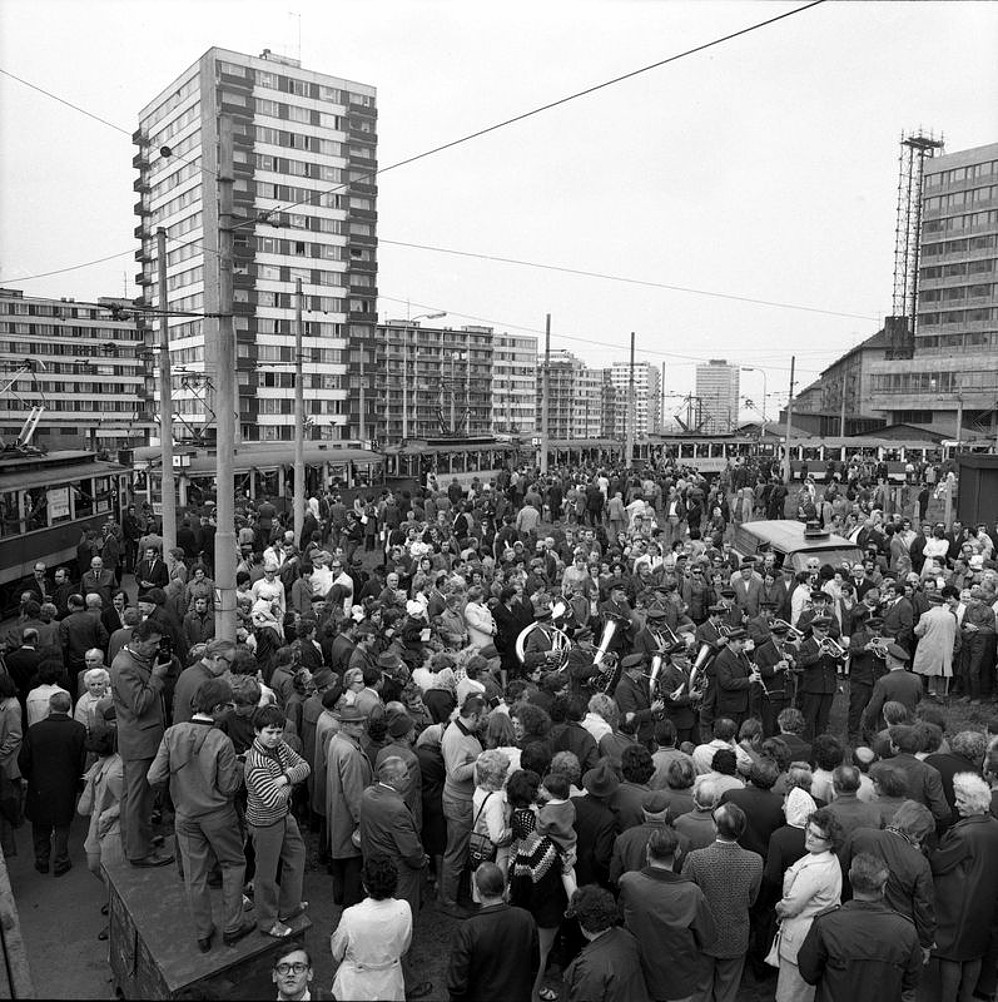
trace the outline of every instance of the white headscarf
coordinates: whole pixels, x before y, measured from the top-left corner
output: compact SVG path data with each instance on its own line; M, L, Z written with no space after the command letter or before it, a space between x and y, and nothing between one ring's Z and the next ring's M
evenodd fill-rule
M788 793L784 806L784 812L788 825L797 828L804 828L810 815L817 809L816 803L809 793L797 786Z

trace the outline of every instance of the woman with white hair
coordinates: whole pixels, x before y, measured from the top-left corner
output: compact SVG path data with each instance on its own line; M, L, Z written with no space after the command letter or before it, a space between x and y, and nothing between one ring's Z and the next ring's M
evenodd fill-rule
M973 772L956 773L953 781L955 808L961 819L947 831L930 860L934 881L937 927L932 956L938 969L928 974L938 976L938 991L932 995L941 1002L953 1002L970 998L976 986L998 909L998 822L990 813L991 791L986 781Z
M78 701L74 713L74 719L86 726L89 735L92 732L99 702L106 696L109 690L110 682L109 672L103 666L87 670L83 674L83 681L85 690Z
M510 808L507 802L504 788L511 760L503 751L496 748L481 752L476 761L474 773L476 785L472 802L473 833L487 836L495 855L494 860L505 876L508 868L510 844L512 840L510 825Z

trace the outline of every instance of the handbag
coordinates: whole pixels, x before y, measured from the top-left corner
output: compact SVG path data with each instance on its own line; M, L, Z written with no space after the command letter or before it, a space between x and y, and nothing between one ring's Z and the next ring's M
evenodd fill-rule
M775 968L779 968L780 964L780 946L782 935L782 924L777 926L772 944L764 960L764 963Z
M477 830L479 820L489 798L493 795L491 791L486 797L478 811L473 822L473 828L469 838L469 862L473 870L484 862L494 862L497 856L498 849L489 836L487 832L481 832Z

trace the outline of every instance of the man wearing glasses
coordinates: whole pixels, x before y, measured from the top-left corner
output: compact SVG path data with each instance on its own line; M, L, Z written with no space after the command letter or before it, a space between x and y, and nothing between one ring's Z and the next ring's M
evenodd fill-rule
M276 956L271 978L278 989L277 1002L312 1002L312 1000L332 1000L332 995L321 988L312 988L314 974L310 954L304 946L297 943L291 943L281 948Z
M236 646L232 640L216 639L205 645L201 659L183 671L178 678L174 690L172 720L174 724L191 721L193 715L192 702L202 684L211 679L220 677L226 673L235 654Z

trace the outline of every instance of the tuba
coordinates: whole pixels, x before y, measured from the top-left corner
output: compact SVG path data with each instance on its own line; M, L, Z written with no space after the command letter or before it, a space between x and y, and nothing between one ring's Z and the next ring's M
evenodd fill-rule
M658 678L662 669L663 657L663 653L657 653L652 658L650 674L648 675L649 683L649 697L652 702L656 700L658 693Z
M706 669L716 653L715 648L709 643L702 643L690 673L689 693L691 697L698 695L702 697L705 693L708 682Z
M609 618L604 625L600 640L593 657L593 664L599 669L600 677L595 684L599 691L609 694L614 689L619 678L618 655L609 649L618 628L618 621L614 618Z
M565 632L552 625L551 630L551 638L552 646L550 651L546 653L545 657L549 664L559 669L566 667L571 646L571 641ZM529 624L520 631L515 642L515 653L520 665L524 664L525 658L525 646L530 634L542 624L538 621Z

